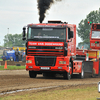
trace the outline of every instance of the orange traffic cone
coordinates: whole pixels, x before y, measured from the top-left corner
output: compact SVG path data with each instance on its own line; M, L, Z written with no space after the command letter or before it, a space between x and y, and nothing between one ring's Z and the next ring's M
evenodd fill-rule
M5 61L5 64L4 69L7 69L7 61Z

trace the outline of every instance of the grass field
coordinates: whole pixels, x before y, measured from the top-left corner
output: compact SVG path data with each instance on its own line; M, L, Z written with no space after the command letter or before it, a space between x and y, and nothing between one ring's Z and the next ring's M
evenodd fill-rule
M77 88L72 89L74 88L70 89L59 89L55 90L57 89L47 91L33 92L28 91L30 92L26 94L26 92L24 95L20 93L21 94L14 94L13 96L13 94L9 96L3 97L4 96L0 97L0 100L97 100L97 98L100 98L100 93L98 93L98 90L96 86L92 86L94 87L79 88L75 89Z
M8 64L7 69L4 69L4 66L0 66L0 70L14 70L25 69L25 66L9 66Z
M1 59L0 57L0 61L4 61Z

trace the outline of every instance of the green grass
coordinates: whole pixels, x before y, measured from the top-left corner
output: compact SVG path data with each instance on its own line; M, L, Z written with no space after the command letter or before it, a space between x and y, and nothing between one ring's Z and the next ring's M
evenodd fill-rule
M32 92L32 91L28 93L24 92L26 93L20 94L22 93L18 94L12 94L9 96L4 97L3 95L0 99L1 100L96 100L96 98L100 98L100 93L98 93L98 90L96 86L92 86L94 87L79 88L73 89L74 88L70 89L66 89L60 90L62 89L52 90L37 92Z
M7 69L4 69L4 66L0 66L0 70L14 70L25 69L27 67L23 66L11 66L7 65Z
M0 57L0 61L4 61L1 59Z

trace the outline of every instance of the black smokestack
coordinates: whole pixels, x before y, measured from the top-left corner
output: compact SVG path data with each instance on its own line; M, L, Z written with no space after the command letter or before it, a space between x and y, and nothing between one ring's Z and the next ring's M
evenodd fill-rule
M39 16L39 22L42 23L43 19L44 21L46 10L48 10L50 8L51 4L55 3L54 2L54 0L42 0L37 0L38 4ZM60 0L55 0L56 1L62 1Z

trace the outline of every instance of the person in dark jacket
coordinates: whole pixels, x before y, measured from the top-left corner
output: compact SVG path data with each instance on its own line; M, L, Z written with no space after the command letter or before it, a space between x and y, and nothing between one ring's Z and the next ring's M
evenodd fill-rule
M6 56L6 51L8 50L4 49L3 54L3 56Z
M15 50L16 61L19 62L19 56L20 54L18 48L17 48L16 52Z

